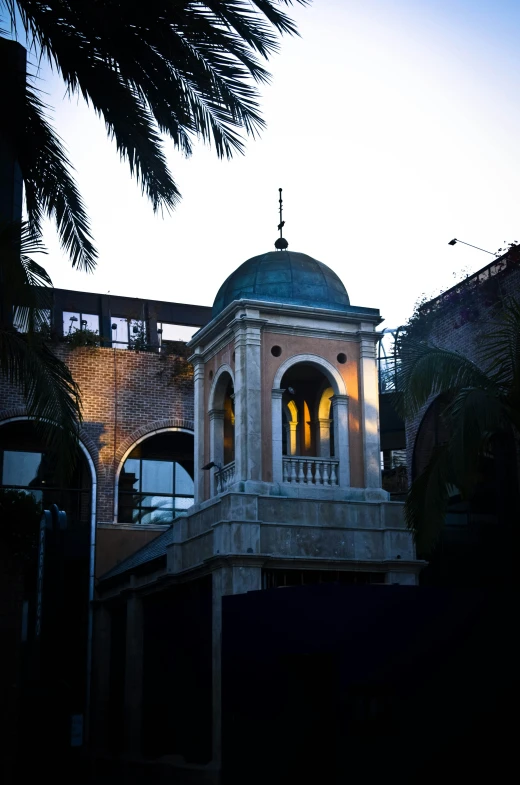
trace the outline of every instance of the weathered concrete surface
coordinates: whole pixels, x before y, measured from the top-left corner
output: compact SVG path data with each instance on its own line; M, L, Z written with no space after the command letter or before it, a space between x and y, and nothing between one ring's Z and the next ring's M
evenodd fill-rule
M173 544L168 548L168 570L169 574L187 571L213 559L225 557L242 560L263 558L272 568L277 559L302 562L301 566L312 568L312 561L330 560L348 571L350 562L353 568L391 572L393 584L402 573L404 583L413 583L423 563L416 561L414 544L404 522L401 503L382 501L346 501L288 498L229 492L199 506L175 524Z

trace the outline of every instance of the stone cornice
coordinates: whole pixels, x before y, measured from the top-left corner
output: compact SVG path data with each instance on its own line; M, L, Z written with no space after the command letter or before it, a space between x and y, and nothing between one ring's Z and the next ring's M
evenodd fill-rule
M198 358L200 359L197 361L205 363L217 354L234 340L234 330L227 328L225 332L216 336L212 343L208 344L203 350L200 345L196 348L199 350L189 357L188 361L193 363Z
M338 340L352 342L358 342L357 331L352 331L328 330L326 326L322 328L314 327L279 325L271 322L267 322L264 332L274 334L296 335L329 340Z
M355 333L359 341L367 341L374 344L378 342L381 338L382 333L374 331L359 330Z
M229 304L223 311L200 330L188 344L188 348L195 348L205 341L210 340L224 329L224 325L229 328L229 318L236 319L236 312L251 308L267 314L278 314L286 316L303 316L313 320L317 318L327 321L362 322L369 322L375 325L381 323L382 317L377 309L356 309L356 306L350 306L351 310L347 311L341 310L332 310L307 306L280 304L273 302L246 299L242 300L236 300ZM245 314L246 318L254 318Z

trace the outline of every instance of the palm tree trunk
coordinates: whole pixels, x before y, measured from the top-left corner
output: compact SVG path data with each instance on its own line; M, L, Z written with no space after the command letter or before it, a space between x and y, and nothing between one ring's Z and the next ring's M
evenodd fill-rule
M26 73L26 49L18 42L0 38L0 74L3 92L2 105L8 121L0 125L0 225L21 225L22 213L23 183L21 170L15 154L14 140L17 134L17 127L24 116ZM12 325L12 304L6 301L7 294L3 276L3 266L0 259L0 325L8 326Z

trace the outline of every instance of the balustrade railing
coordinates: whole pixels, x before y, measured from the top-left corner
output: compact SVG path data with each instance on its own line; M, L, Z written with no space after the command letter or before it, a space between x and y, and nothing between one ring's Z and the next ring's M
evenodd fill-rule
M222 493L228 489L233 484L235 475L235 463L234 461L227 464L215 473L216 491L218 493Z
M338 473L339 461L336 459L329 459L313 457L291 456L283 456L283 482L294 484L304 484L318 486L338 486Z

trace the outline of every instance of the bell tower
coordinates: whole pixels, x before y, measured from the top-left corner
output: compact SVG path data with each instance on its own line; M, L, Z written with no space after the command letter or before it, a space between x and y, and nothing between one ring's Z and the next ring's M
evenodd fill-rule
M330 268L305 254L290 251L283 235L282 198L280 188L280 235L274 244L278 250L247 260L223 283L213 305L213 320L194 337L191 343L195 373L196 439L196 503L202 503L227 491L314 499L387 501L388 495L381 489L376 346L379 337L375 327L382 321L377 309L352 306L342 282Z
M305 254L291 251L282 233L281 193L279 234L273 251L251 258L238 267L221 286L214 301L212 320L190 341L195 385L195 504L173 523L171 544L168 549L168 572L183 581L208 571L212 576L213 674L213 750L220 748L222 596L285 585L288 570L297 583L320 582L325 574L344 582L415 584L424 562L417 561L412 537L404 522L401 503L392 502L381 486L376 348L381 317L377 309L352 305L342 281L329 267Z

